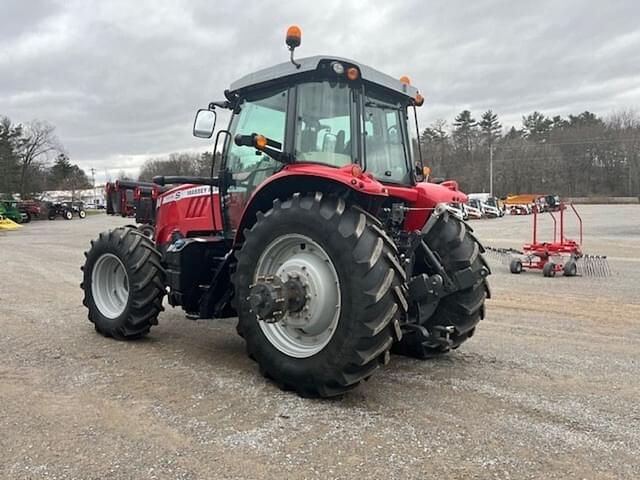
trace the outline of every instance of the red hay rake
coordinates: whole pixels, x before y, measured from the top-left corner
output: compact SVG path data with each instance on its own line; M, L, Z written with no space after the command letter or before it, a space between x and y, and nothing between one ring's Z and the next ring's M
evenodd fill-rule
M579 275L596 276L609 276L611 272L606 256L584 254L582 250L583 236L583 225L581 217L572 203L561 202L559 212L559 230L558 221L554 212L547 212L553 220L553 242L538 242L538 214L534 209L533 216L533 237L531 243L523 245L522 251L512 249L488 248L491 254L498 257L504 263L508 262L511 273L520 274L524 269L537 270L542 270L544 277L554 277L558 273L571 277ZM565 211L569 206L578 220L579 228L579 241L567 238L565 234Z

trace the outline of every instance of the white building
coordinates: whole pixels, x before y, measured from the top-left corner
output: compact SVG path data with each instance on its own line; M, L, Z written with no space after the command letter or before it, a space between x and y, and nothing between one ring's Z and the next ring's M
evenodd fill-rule
M105 206L106 202L105 195L105 185L96 185L95 189L93 188L78 190L74 192L70 190L58 190L46 191L41 194L40 199L41 201L54 202L82 201L87 206Z

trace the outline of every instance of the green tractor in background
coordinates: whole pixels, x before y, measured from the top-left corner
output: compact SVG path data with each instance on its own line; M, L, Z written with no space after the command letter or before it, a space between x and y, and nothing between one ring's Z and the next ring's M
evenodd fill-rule
M0 200L0 216L1 216L19 224L22 223L26 223L28 220L26 215L18 209L17 201L13 200Z

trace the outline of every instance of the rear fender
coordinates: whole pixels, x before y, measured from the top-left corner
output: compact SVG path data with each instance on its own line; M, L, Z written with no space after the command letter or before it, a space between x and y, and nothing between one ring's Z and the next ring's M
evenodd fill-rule
M387 188L372 178L366 175L352 175L352 165L340 168L335 168L313 164L295 164L288 166L262 183L252 196L243 213L234 241L234 245L240 245L244 240L244 230L252 227L256 220L256 216L259 211L265 212L272 208L274 199L279 199L283 201L297 193L305 193L320 192L345 198L372 213L376 211L388 196Z
M389 186L387 189L390 196L398 198L405 201L409 207L415 209L408 212L405 218L405 223L404 227L406 231L421 230L424 225L438 203L466 203L468 200L468 196L459 190L457 182L451 180L438 184L425 182L421 182L412 187L396 187Z

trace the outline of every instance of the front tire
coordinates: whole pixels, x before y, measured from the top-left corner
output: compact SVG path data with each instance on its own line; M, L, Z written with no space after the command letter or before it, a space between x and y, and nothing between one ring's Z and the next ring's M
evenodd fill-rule
M78 214L80 219L84 219L86 216L86 212L83 210L79 210Z
M68 210L65 210L63 214L63 217L67 220L72 220L73 216L73 215L72 211Z
M136 227L142 234L153 241L155 237L155 229L153 225L147 224L142 224Z
M161 256L150 240L136 230L128 227L122 227L100 234L97 240L91 242L91 249L85 253L86 259L83 267L84 277L81 286L85 293L83 303L88 309L88 317L100 334L120 340L138 338L147 334L152 326L157 324L157 318L162 308L162 300L165 293L164 270L161 265Z
M306 196L297 195L283 202L276 200L271 210L259 217L251 230L245 232L245 242L238 254L237 270L233 278L239 322L238 333L245 338L248 355L257 362L263 375L272 379L284 390L293 390L305 397L327 397L341 394L368 378L389 359L389 351L395 338L401 335L398 320L402 305L406 305L400 286L401 281L393 244L365 213L341 200L317 194ZM268 323L258 319L249 304L251 288L265 273L283 278L290 271L298 275L304 265L312 275L308 279L309 284L325 285L323 295L318 289L308 288L305 306L309 307L312 319L302 321L290 313L277 322ZM264 267L269 258L280 258L272 265L272 271ZM326 312L315 319L313 312ZM297 247L286 242L299 242Z

